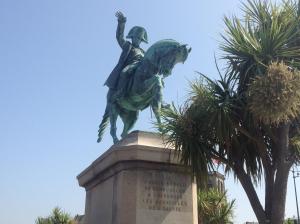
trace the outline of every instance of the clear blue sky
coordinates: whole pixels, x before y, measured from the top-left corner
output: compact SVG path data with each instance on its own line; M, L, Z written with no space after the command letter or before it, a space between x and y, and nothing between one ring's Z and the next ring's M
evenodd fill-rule
M186 63L175 67L172 75L167 79L164 93L166 102L182 103L187 96L188 82L196 77L194 71L200 71L214 78L217 74L214 64L214 53L219 54L218 47L219 33L223 32L223 15L239 14L239 0L190 0L186 1L162 0L143 1L65 0L0 0L0 178L0 224L32 224L37 216L45 216L57 205L74 215L84 213L85 191L78 186L76 176L113 143L107 131L102 144L96 144L98 126L105 108L107 88L102 85L117 61L121 51L115 39L116 19L113 14L120 9L127 17L126 32L134 25L143 25L148 31L149 45L142 45L146 49L157 40L171 38L190 45L193 49ZM241 186L229 177L226 183L230 197L236 198L235 223L256 220ZM150 110L145 110L141 115L135 129L153 131ZM286 215L291 216L296 214L293 187L290 179Z

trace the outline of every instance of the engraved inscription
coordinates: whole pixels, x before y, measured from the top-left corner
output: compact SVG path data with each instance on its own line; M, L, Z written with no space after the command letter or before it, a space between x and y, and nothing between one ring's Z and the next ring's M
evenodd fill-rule
M154 171L146 174L142 179L141 189L142 191L141 199L142 207L151 210L174 211L180 212L187 211L188 209L187 191L189 186L189 182L187 177L176 173L160 172Z

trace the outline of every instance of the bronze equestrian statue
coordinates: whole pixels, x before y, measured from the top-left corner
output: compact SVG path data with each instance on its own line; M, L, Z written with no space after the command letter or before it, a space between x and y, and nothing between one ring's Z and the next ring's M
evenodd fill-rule
M145 52L140 47L141 42L148 42L147 32L143 27L135 26L129 31L127 38L131 38L131 42L124 39L124 31L126 18L121 12L117 12L118 24L116 35L117 40L122 50L122 52L118 63L109 76L105 83L109 88L107 96L107 104L98 132L98 138L97 142L101 141L106 127L110 122L110 133L115 143L119 141L116 134L116 122L119 115L124 123L123 131L120 137L124 138L133 127L138 117L138 112L150 106L154 113L158 123L160 123L160 112L162 105L162 90L164 86L164 78L170 75L174 66L179 62L184 63L188 56L191 50L187 45L183 45L172 39L167 39L156 42Z

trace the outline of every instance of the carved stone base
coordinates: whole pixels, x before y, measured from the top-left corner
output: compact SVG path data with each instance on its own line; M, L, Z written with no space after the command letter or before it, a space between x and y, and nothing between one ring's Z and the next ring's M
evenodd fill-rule
M197 198L196 185L185 167L181 166L178 162L178 157L172 149L165 149L161 137L153 133L135 131L130 134L120 142L114 145L95 161L77 177L80 185L86 189L86 193L85 224L198 224L197 211Z

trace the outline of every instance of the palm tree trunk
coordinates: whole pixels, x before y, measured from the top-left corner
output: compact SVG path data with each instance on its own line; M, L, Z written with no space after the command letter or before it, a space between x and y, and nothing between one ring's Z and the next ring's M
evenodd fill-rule
M271 223L274 224L282 224L284 221L285 210L286 198L287 188L288 178L290 167L286 165L284 166L286 167L282 167L277 171L273 194L272 211Z
M271 220L272 210L273 200L274 182L274 172L272 167L271 166L267 168L266 166L265 171L265 212L267 220L267 221Z
M294 161L289 161L289 123L278 128L278 144L277 149L278 155L276 165L277 170L274 184L273 199L272 213L271 222L273 224L282 224L284 221L285 210L286 198L288 178L290 169Z
M236 174L246 193L251 205L254 212L260 224L266 224L266 215L264 210L261 204L254 187L252 182L250 176L246 174L242 166L237 164L234 166L234 170Z

